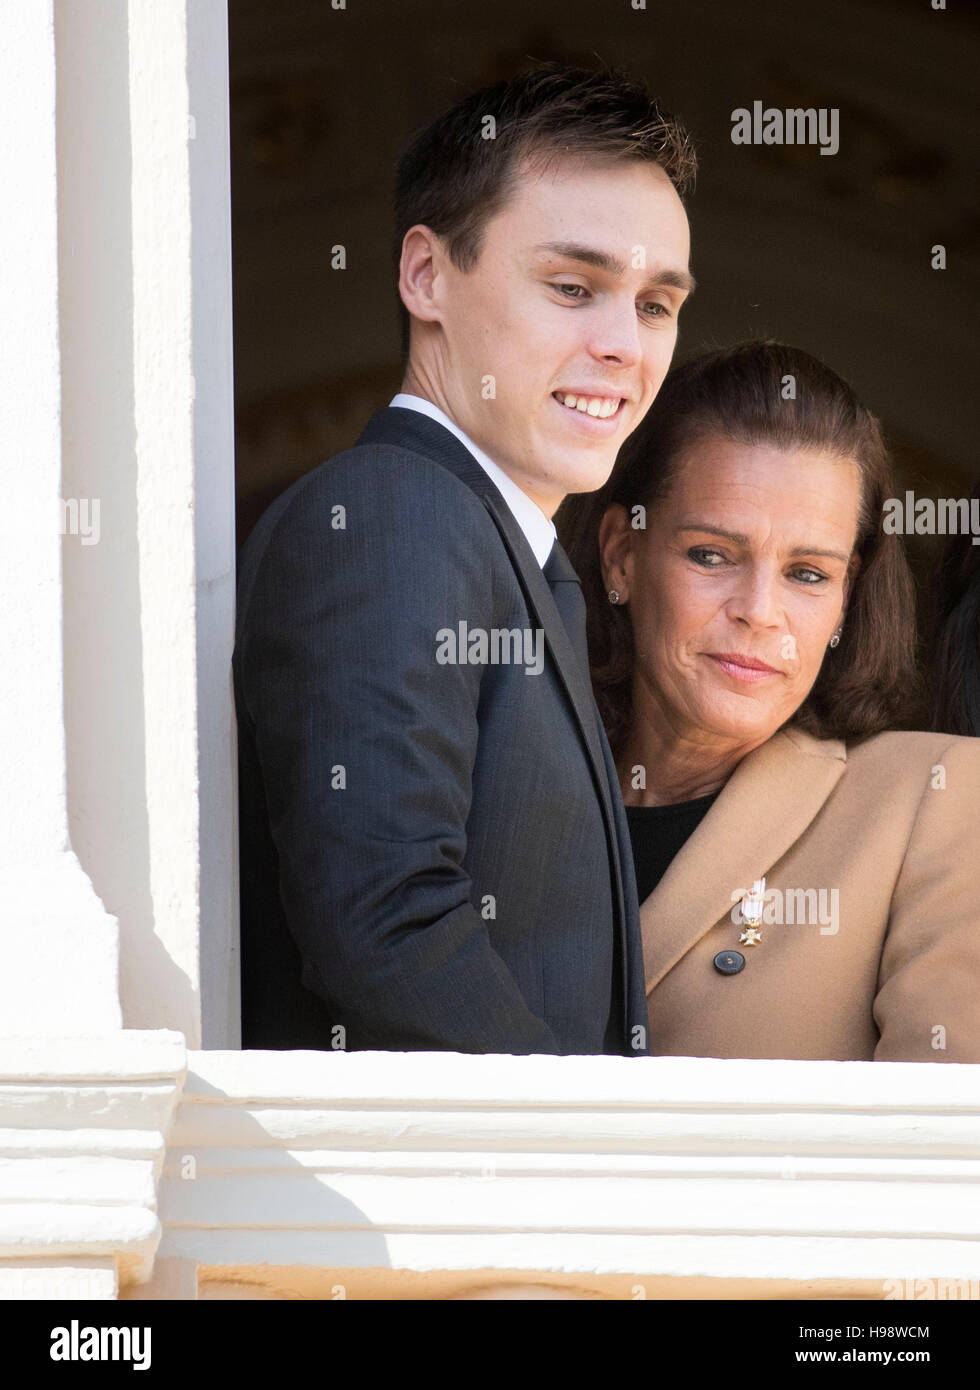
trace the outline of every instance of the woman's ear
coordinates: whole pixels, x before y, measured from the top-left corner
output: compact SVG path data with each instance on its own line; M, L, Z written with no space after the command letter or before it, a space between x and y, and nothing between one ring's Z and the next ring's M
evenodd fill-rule
M617 601L621 604L629 601L633 567L633 538L635 534L629 523L629 517L626 507L620 504L611 504L604 513L599 528L599 548L601 568L606 592L616 590L619 596Z

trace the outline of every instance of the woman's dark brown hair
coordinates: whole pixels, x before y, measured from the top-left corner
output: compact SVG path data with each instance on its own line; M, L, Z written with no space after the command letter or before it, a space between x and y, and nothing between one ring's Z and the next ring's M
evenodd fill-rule
M937 731L980 738L980 549L971 532L962 532L949 538L937 571L933 611L934 617L932 651L929 668L932 679L932 728ZM970 500L980 500L980 484L978 480Z
M820 738L835 737L855 742L885 730L906 727L920 704L920 679L916 666L914 585L899 536L885 533L881 525L884 499L894 495L890 465L879 422L841 378L807 352L774 342L757 340L700 355L672 369L646 417L624 444L608 482L599 492L568 497L555 517L559 537L580 577L587 604L591 675L597 701L614 756L618 755L632 718L633 639L628 608L609 603L601 570L598 540L600 520L610 504L651 509L666 496L675 475L697 442L709 437L794 450L818 450L856 463L861 472L861 504L855 551L862 563L852 582L840 646L828 651L812 690L789 722Z

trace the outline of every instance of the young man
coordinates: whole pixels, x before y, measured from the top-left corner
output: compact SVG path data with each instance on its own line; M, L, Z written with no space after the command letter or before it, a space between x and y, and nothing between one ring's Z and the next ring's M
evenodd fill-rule
M631 850L614 769L589 686L581 591L550 521L565 494L597 489L607 480L620 445L645 414L670 366L680 307L690 290L688 225L680 197L694 168L687 137L630 78L550 66L470 96L416 137L398 164L396 231L406 364L401 393L371 420L355 445L304 476L268 509L242 552L234 672L240 747L244 1047L646 1055L646 1008Z

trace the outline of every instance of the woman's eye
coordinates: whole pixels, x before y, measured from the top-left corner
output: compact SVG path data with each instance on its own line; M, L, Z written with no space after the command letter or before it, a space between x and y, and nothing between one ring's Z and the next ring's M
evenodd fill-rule
M651 314L655 317L670 317L670 311L664 304L655 301L649 302L642 306L644 311Z
M825 581L827 577L814 569L807 567L798 567L792 572L798 576L810 576L805 578L801 581L807 585L812 586Z
M706 568L716 568L725 561L725 557L718 551L707 547L693 547L688 550L688 556L696 563Z

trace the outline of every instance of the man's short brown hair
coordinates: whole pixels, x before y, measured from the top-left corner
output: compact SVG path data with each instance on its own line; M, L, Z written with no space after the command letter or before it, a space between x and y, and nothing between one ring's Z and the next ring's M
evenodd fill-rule
M571 156L647 161L662 168L681 197L693 186L697 160L689 137L677 121L650 96L644 84L617 67L595 72L549 62L509 81L500 82L469 95L414 136L397 163L395 197L394 258L397 275L405 233L416 224L424 224L444 240L451 262L464 272L473 268L480 254L485 226L505 205L523 160L546 163ZM399 296L403 356L409 345L410 316Z

